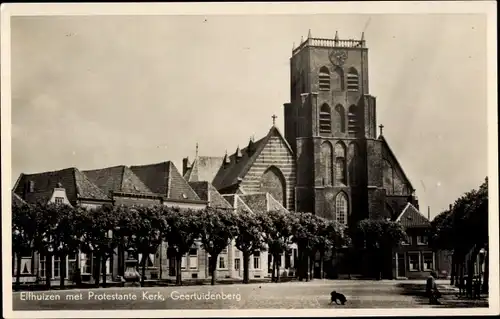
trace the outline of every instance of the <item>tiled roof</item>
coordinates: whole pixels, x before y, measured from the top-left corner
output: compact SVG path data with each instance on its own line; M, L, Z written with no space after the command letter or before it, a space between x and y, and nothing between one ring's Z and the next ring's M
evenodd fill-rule
M65 189L67 197L71 204L76 204L77 199L111 200L99 187L94 184L81 172L76 168L68 168L63 170L31 174L21 174L14 191L18 195L26 201L30 203L43 202L49 202L55 188L59 185ZM29 192L29 183L33 183L33 192Z
M241 199L239 195L233 194L229 194L231 195L223 195L224 199L234 208L235 208L237 213L241 214L246 213L253 213L253 212L249 206Z
M118 192L144 194L152 193L146 185L133 173L131 169L123 165L121 166L117 166L100 169L82 171L92 182L103 190L108 195L111 191Z
M184 177L188 182L207 181L211 183L219 170L223 161L223 157L198 156L194 161L191 166L184 175Z
M26 203L20 196L13 192L12 193L12 205L22 205Z
M430 221L417 209L410 203L408 203L397 218L395 221L401 223L402 226L406 228L413 228L426 227L430 226Z
M377 138L382 141L384 146L385 146L389 154L391 155L392 159L399 168L399 169L403 175L403 177L407 182L412 190L414 189L411 183L409 178L408 178L399 162L394 154L387 141L383 135L381 135Z
M231 209L232 205L215 189L215 187L208 182L204 181L198 182L190 182L189 184L192 188L197 194L202 201L208 201L209 207L215 207L227 209Z
M272 136L276 135L280 137L291 151L291 148L277 128L274 125L269 131L267 135L259 140L249 144L251 144L252 151L250 153L247 147L241 150L237 149L235 153L229 156L230 163L221 165L216 175L213 180L213 184L219 191L231 187L233 187L239 183L239 179L244 177L266 145L268 141ZM237 158L236 154L241 155L241 157Z
M185 180L171 161L154 164L138 166L131 166L130 168L139 178L153 193L160 194L167 197L168 199L177 200L201 200L196 193L190 186L186 180Z
M279 210L279 211L288 212L286 213L290 212L269 193L256 193L252 194L239 195L240 198L247 204L249 208L256 212L267 212Z

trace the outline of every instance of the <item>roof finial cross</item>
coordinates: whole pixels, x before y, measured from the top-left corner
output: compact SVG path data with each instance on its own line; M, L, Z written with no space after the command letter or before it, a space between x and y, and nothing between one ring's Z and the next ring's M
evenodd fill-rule
M195 156L196 160L198 156L198 151L199 147L198 143L196 143L196 151Z
M384 125L380 124L379 126L380 130L380 135L383 135L383 131Z
M273 114L272 118L273 120L273 126L275 126L275 123L277 116Z

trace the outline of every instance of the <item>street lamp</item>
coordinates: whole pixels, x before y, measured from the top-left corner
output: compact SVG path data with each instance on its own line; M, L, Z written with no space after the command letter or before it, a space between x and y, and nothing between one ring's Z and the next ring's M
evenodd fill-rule
M127 250L127 258L125 261L125 270L124 275L125 285L137 286L138 283L140 279L140 275L137 269L138 260L135 258L134 254L134 250L131 246ZM132 238L135 238L135 235L132 235Z

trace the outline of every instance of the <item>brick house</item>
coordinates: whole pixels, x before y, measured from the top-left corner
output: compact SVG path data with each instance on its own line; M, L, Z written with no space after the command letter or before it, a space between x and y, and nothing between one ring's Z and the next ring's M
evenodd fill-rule
M400 246L395 249L393 255L393 278L400 279L414 279L425 278L429 276L431 271L435 271L438 275L446 277L450 272L451 267L449 257L445 251L437 251L428 246L428 239L430 228L430 221L414 206L409 202L397 217L395 221L400 223L404 227L408 237L408 241L403 242Z
M112 200L107 194L90 181L88 177L82 172L76 168L69 168L61 170L34 174L21 174L14 186L13 191L13 197L18 202L24 201L30 203L52 203L91 208L95 208L104 204L111 204ZM77 254L70 256L64 261L59 260L58 257L53 257L49 262L44 256L37 253L33 253L29 256L23 256L22 267L24 275L22 281L28 282L32 282L38 279L44 280L45 276L46 262L52 263L52 272L51 276L54 283L58 283L61 275L63 275L67 280L71 277L76 265L80 265L81 271L84 276L91 277L91 270L92 258L83 254ZM66 262L66 274L61 274L61 262ZM112 274L110 266L110 260L106 265L107 272L110 278ZM29 263L31 267L29 273L24 271L25 263ZM16 269L13 266L13 277L16 273ZM15 266L15 256L13 256L13 263Z

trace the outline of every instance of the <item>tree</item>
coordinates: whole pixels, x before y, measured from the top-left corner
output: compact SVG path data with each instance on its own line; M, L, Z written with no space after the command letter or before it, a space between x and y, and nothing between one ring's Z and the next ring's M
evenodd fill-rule
M52 261L56 244L55 240L58 230L58 224L62 215L61 206L51 203L38 203L33 206L35 211L34 213L36 226L33 238L34 249L40 254L40 258L44 258L45 269L45 280L47 289L50 289L52 276Z
M294 216L282 210L275 210L264 214L260 214L258 217L263 228L264 239L272 258L272 282L279 282L280 275L279 270L279 262L281 259L281 254L288 252L292 241L293 230L292 223L294 219Z
M486 178L483 184L476 190L474 189L466 193L456 200L449 210L443 212L431 222L432 235L430 244L436 249L452 250L452 269L451 284L458 281L461 282L465 273L465 269L467 269L469 278L473 277L474 264L480 251L488 248L488 179ZM483 291L487 291L488 287L489 265L485 262L485 276L484 280ZM467 289L470 295L472 291L472 280L469 279Z
M186 210L178 208L171 208L164 206L162 213L168 227L164 234L164 239L167 241L169 250L174 251L175 255L176 271L176 285L182 285L182 275L181 270L182 256L186 255L193 246L200 235L202 220L200 214L192 210Z
M100 276L101 270L103 275L103 286L106 286L106 263L107 259L113 256L115 247L119 244L119 240L113 234L119 222L120 218L119 213L124 210L116 209L109 205L104 205L99 207L86 210L83 210L81 227L84 235L82 237L82 251L89 255L92 254L95 259L95 267L93 271L96 287L99 287L100 281Z
M311 256L317 243L318 227L318 221L316 216L311 213L293 213L291 217L292 219L292 223L293 241L297 244L299 252L299 280L303 280L305 278L307 282L312 276L312 265Z
M37 230L36 219L36 210L34 206L26 203L20 204L13 203L12 208L12 249L16 262L16 280L15 289L19 290L20 286L21 264L22 256L26 254L33 254L33 244L35 235Z
M362 246L371 258L370 262L374 265L375 273L377 280L382 278L383 264L392 253L393 248L398 245L407 238L407 236L402 225L396 222L382 219L364 219L359 222L355 231L356 241L358 243L358 247Z
M216 275L216 267L219 254L228 246L232 238L233 238L237 235L238 229L236 222L237 218L236 213L231 209L226 209L207 207L206 209L198 211L199 217L201 221L200 234L203 248L209 253L211 258L209 265L211 276L211 285L215 285Z
M323 278L323 274L324 258L326 253L330 251L335 252L342 247L348 245L348 238L346 237L345 226L341 224L336 221L328 220L319 217L317 218L318 226L318 235L315 241L315 245L312 250L313 250L313 257L318 251L320 258L320 278Z
M235 245L243 253L243 268L244 270L243 283L249 283L249 264L250 256L253 252L265 250L265 238L263 232L264 229L263 224L264 219L263 212L253 213L255 212L245 212L242 214L236 214L236 220L237 234L235 238Z
M145 280L145 271L150 254L155 254L162 241L163 235L168 232L168 226L164 215L163 215L163 206L157 206L153 207L130 207L130 222L129 229L135 235L130 237L130 244L138 254L142 255L142 259L140 261L141 271L141 286L144 286Z
M68 255L78 253L80 247L82 242L83 230L80 226L82 221L83 211L81 207L74 208L65 204L59 204L51 206L56 212L58 222L52 234L54 251L53 255L58 257L60 262L60 286L62 290L65 286L66 262Z

